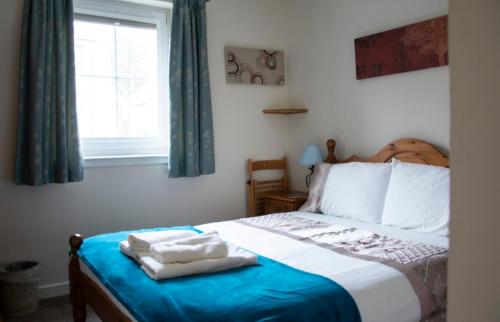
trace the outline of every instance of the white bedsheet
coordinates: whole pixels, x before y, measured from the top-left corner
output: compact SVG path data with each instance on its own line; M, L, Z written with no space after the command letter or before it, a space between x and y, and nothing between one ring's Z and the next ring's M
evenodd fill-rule
M353 296L361 313L362 321L367 322L395 322L420 321L420 305L416 294L405 276L397 270L382 264L342 255L315 245L298 241L285 236L232 221L226 221L201 225L196 227L204 231L217 230L222 239L259 254L301 270L320 275L333 280L341 285ZM374 224L360 222L336 217L294 211L293 215L375 232L399 239L420 242L448 248L448 238L439 236ZM80 260L82 271L95 281L128 317L135 321L130 314L99 281L85 264Z

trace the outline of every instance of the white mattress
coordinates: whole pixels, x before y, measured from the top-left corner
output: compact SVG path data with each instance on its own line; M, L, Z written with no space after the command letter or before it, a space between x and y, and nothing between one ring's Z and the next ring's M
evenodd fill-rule
M355 300L359 309L363 322L393 322L416 321L420 320L420 306L418 298L406 277L395 269L377 262L368 261L339 254L321 247L289 238L285 236L246 225L233 221L227 221L196 226L201 230L217 230L223 239L246 249L304 271L320 275L335 281L345 288ZM367 230L403 240L416 241L448 248L448 238L434 235L374 224L366 223L341 218L295 211L293 215L360 229ZM82 271L90 277L113 301L121 311L134 321L135 320L122 304L108 291L84 263L80 261Z

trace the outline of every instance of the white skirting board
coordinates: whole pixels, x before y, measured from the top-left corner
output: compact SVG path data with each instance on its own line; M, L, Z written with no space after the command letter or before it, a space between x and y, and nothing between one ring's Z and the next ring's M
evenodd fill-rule
M43 299L60 296L69 294L69 282L65 282L57 283L39 286L39 299Z

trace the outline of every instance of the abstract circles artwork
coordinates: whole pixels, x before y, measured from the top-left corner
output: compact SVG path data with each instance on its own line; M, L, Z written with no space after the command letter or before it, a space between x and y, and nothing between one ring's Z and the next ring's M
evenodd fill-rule
M285 78L284 55L283 51L274 50L254 49L235 47L226 47L225 51L226 71L226 77L227 83L245 84L272 85L281 86L285 84Z

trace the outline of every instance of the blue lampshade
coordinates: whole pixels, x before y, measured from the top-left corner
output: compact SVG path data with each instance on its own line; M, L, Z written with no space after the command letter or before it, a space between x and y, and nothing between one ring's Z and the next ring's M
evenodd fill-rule
M317 163L321 161L323 161L323 156L320 149L318 145L312 144L308 145L307 145L305 149L301 158L300 163L302 165L309 166L313 166Z

